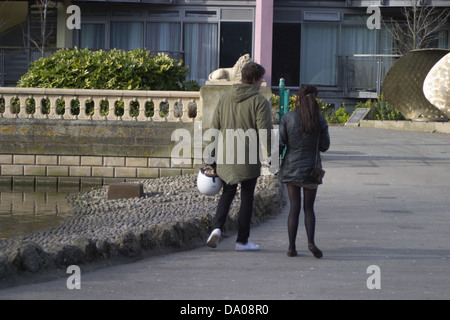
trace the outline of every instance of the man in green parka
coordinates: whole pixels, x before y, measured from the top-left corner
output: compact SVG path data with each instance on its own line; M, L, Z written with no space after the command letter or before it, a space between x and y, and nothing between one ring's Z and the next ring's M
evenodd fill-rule
M214 220L214 229L207 241L208 246L215 248L220 238L232 202L236 194L238 183L241 183L241 201L238 222L238 234L236 244L236 251L252 251L259 250L259 246L249 241L251 219L253 207L254 192L257 180L261 173L260 152L260 142L265 146L269 155L271 147L271 134L272 124L270 103L259 91L262 83L265 70L261 65L250 61L242 68L242 83L234 85L231 89L220 98L218 105L213 116L212 127L220 131L216 152L216 172L223 181L223 189Z

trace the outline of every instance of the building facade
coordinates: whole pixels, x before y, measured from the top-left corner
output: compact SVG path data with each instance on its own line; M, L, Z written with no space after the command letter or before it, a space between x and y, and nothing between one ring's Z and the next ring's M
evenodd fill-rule
M393 39L383 23L377 24L377 17L387 22L392 18L401 18L401 9L411 1L380 0L374 1L355 0L299 1L270 0L226 1L204 0L131 0L127 1L107 0L52 1L48 15L46 29L49 35L46 40L46 51L64 47L73 47L110 50L114 48L128 50L144 48L156 53L163 52L183 60L190 70L189 78L204 84L210 72L221 67L231 67L241 55L248 53L267 69L266 82L276 91L280 78L285 78L286 86L294 91L304 84L313 84L318 86L325 101L339 106L342 102L351 103L369 98L375 98L380 93L382 80L387 71L398 56L393 55ZM39 13L33 1L2 1L0 16L5 23L0 23L0 71L2 75L2 85L13 85L25 65L40 55L32 55L34 40L40 31ZM448 23L436 32L432 47L449 48L450 38L450 27ZM67 22L74 13L66 10L71 4L80 8L81 28L69 28ZM425 4L441 9L450 8L450 1L423 0ZM376 11L368 10L370 6L380 8L380 17ZM19 60L19 55L28 55L25 62ZM15 53L7 55L14 47Z

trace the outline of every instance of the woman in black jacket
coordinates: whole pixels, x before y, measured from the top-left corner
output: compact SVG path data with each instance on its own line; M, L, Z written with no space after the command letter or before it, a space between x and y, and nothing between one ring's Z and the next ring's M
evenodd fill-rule
M287 255L291 257L297 255L295 244L301 206L301 191L303 187L305 219L305 225L308 241L308 248L316 258L320 258L323 254L317 247L314 240L315 222L314 204L318 186L322 182L312 178L311 173L316 165L321 166L320 152L326 152L330 145L330 140L327 122L321 114L317 101L317 88L313 86L304 86L299 90L296 109L285 114L282 118L280 125L280 152L286 147L286 153L280 169L280 182L286 183L290 200L290 210L288 221L289 248Z

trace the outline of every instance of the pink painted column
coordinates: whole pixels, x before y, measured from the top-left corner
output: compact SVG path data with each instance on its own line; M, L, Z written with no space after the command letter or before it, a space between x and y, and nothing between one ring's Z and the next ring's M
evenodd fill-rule
M271 87L272 47L273 21L273 0L256 0L255 32L255 48L254 61L262 65L266 71L265 78L268 87Z

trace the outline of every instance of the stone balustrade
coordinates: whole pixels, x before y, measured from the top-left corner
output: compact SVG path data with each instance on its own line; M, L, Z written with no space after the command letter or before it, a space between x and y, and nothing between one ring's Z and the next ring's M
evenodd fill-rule
M31 88L9 87L0 87L0 118L41 119L88 120L142 121L172 121L188 122L202 119L202 109L199 92L175 91L155 91L70 89Z
M196 172L193 164L178 165L171 160L171 151L176 142L171 139L172 132L178 129L183 129L192 132L195 124L202 120L202 101L199 92L161 91L96 90L0 87L0 185L32 185L51 184L60 186L67 185L77 185L104 184L173 175L179 175Z
M198 172L198 164L194 161L192 152L180 163L178 153L174 160L172 150L180 142L173 134L177 129L194 136L194 129L201 123L202 130L208 129L219 98L232 84L205 85L199 92L64 89L0 87L0 185L10 186L51 184L61 186L69 185L84 186L156 178L164 176L181 175ZM267 99L271 99L271 90L265 86L261 91Z

